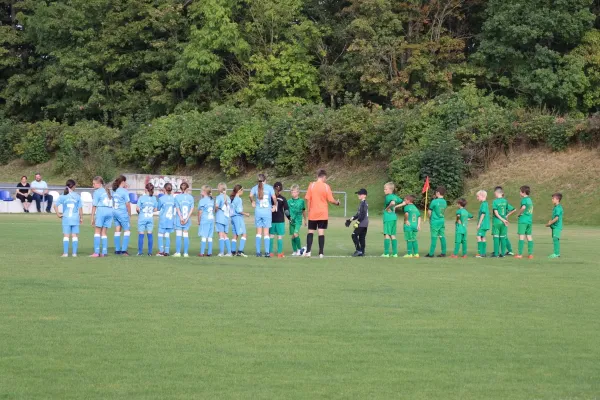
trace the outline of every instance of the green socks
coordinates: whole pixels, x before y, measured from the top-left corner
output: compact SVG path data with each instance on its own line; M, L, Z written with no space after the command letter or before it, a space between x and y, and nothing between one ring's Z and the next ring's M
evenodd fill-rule
M392 239L391 241L392 249L392 253L393 255L397 255L398 253L398 244L397 239Z
M385 255L389 255L390 249L391 240L386 238L384 240L384 253Z
M512 246L510 241L507 236L506 238L505 236L505 242L506 250L511 253L513 252Z
M531 255L533 254L534 248L534 242L532 241L528 241L528 254Z
M556 255L560 255L560 239L555 237L553 237L553 242L554 254Z
M419 250L418 243L417 241L413 241L412 244L413 253L411 254L415 255L419 254Z
M407 244L407 254L412 255L413 253L413 249L412 242L408 241L406 242Z
M525 241L523 240L519 240L518 245L518 255L522 255L523 254L524 246Z
M446 255L447 248L447 244L445 236L440 238L441 246L441 254Z
M431 243L429 253L430 255L434 255L436 249L437 241L437 237L432 237L431 239Z
M500 237L495 236L493 237L494 255L497 256L498 256L500 251Z
M459 255L458 254L460 247L460 243L461 245L460 241L457 240L455 243L454 252L453 254L455 255Z
M506 237L501 237L499 238L500 244L500 254L502 255L506 254Z
M298 249L296 243L296 238L294 237L293 236L291 240L292 248L294 253L297 252Z
M282 254L283 252L283 239L278 239L277 242L277 250L278 254Z

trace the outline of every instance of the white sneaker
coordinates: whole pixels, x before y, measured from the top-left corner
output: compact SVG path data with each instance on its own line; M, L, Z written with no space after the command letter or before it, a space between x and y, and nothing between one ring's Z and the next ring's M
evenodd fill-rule
M216 256L220 257L224 257L224 254L222 253L220 253Z
M232 257L232 253L228 253L223 256L225 257Z
M77 254L72 254L72 257L77 257Z
M185 258L188 258L190 256L188 255L190 254L187 253L183 254L184 259Z
M181 254L180 253L176 253L172 256L175 257L181 257Z
M320 254L319 257L321 259L325 258L324 257L324 254Z
M60 257L64 258L68 257L68 254L62 254L62 256Z
M298 256L298 253L296 252L294 252L290 255L293 257L294 257Z
M305 257L310 258L311 256L311 252L306 252L302 255Z

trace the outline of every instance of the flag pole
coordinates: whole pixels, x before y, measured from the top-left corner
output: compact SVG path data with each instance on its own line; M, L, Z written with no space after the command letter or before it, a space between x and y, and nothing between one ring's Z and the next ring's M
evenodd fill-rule
M426 194L425 201L424 218L425 223L427 220L428 213L427 212L428 194L428 189L425 194Z

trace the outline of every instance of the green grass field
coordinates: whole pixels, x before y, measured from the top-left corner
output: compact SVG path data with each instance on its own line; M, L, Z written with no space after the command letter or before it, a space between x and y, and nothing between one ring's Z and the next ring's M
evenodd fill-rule
M107 398L140 399L350 399L596 399L600 397L600 274L598 252L600 229L566 226L561 260L546 260L552 249L548 230L536 225L536 260L495 259L423 259L415 260L370 258L286 259L185 259L146 257L91 259L86 257L61 259L61 227L54 215L1 215L0 220L2 265L0 269L0 399L84 399ZM351 251L350 230L343 227L341 220L335 220L327 238L327 255L348 255ZM379 220L375 217L368 238L368 253L379 256L382 249ZM92 236L87 215L79 254L91 253ZM420 235L421 254L425 254L429 241L427 231ZM469 238L471 253L476 249L473 230ZM192 247L196 253L199 243L193 229Z

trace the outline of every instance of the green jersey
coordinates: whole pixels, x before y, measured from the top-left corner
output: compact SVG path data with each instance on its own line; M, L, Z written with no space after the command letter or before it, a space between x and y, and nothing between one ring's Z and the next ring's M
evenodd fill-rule
M532 224L533 208L533 203L530 197L524 197L521 201L521 209L524 205L525 209L519 218L518 222L524 224Z
M401 204L403 200L395 194L388 194L385 198L385 208L383 214L383 222L395 221L398 219L397 215L394 209L395 206ZM391 207L389 211L386 210L393 201L395 205Z
M563 226L563 208L561 204L559 204L553 207L552 219L557 218L559 219L554 223L551 225L551 229L562 230Z
M456 213L457 218L456 225L456 233L463 234L467 234L468 220L473 217L466 209L462 208L463 209L458 209Z
M514 210L514 207L511 206L505 198L498 198L493 201L492 208L493 211L497 211L500 216L506 220L508 213ZM493 212L493 223L501 223L501 221Z
M485 201L481 203L481 204L478 215L478 221L481 221L480 228L482 230L489 230L490 228L490 220L489 209L489 205L487 201ZM481 219L482 214L484 217L482 221Z
M432 225L444 225L445 219L444 214L447 207L447 201L443 198L435 198L431 203L429 208L432 212L430 221Z
M290 213L290 219L293 221L302 221L303 217L303 211L305 211L305 200L300 198L296 199L291 199L287 200L288 204Z
M418 220L420 216L420 213L417 207L413 204L409 204L404 207L404 212L409 214L408 215L408 221L411 227L412 227L416 229L418 226Z

